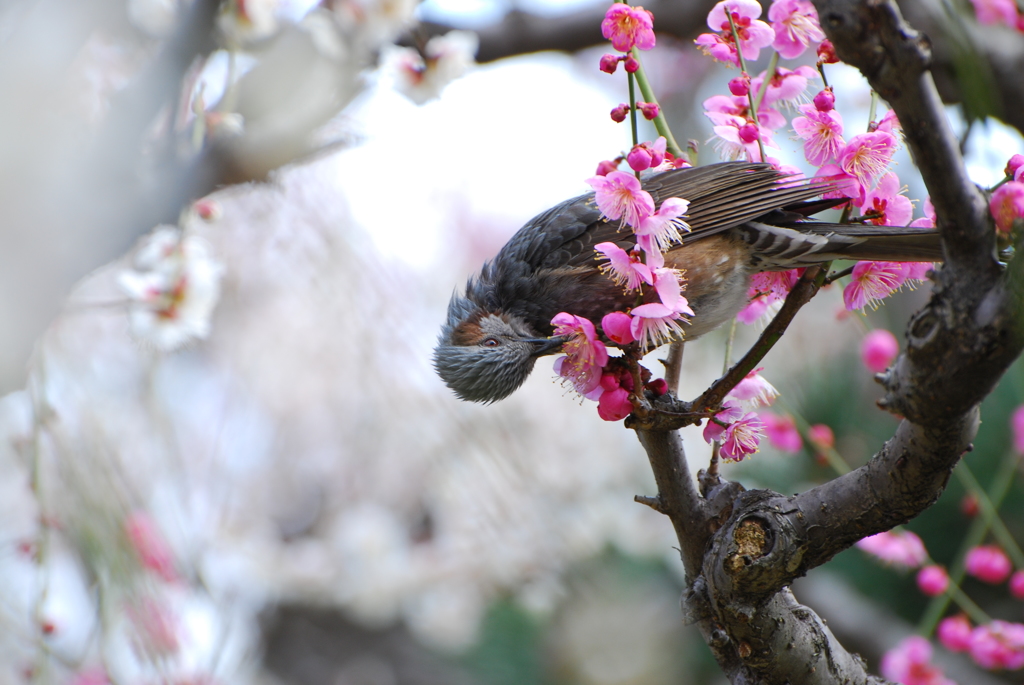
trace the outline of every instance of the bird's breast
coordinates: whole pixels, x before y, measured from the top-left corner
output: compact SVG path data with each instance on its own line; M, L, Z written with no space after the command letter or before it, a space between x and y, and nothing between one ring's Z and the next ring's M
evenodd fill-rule
M707 333L728 321L747 304L750 272L750 247L728 231L670 250L666 255L666 265L683 271L685 286L683 293L695 314L688 326L684 326L686 338L692 340Z

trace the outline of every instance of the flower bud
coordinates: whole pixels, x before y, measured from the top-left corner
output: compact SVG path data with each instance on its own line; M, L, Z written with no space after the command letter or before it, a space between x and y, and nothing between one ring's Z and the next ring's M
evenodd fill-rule
M1005 173L1007 177L1014 177L1018 169L1024 165L1024 155L1018 154L1014 154L1009 160L1005 168Z
M827 39L822 41L818 47L817 52L818 57L817 64L830 64L837 63L840 61L837 56L833 45L830 40Z
M629 105L623 103L611 110L610 115L611 119L616 122L619 123L623 122L626 118L630 110Z
M605 73L612 74L617 70L618 63L620 59L617 55L611 54L604 54L600 60L600 70Z
M750 87L750 77L745 73L729 81L728 86L730 92L735 96L740 97L748 95Z
M638 144L628 153L626 160L630 167L637 172L646 170L652 166L653 158L650 150L643 144Z
M749 123L739 128L739 138L743 143L748 144L756 142L760 138L758 127L753 124Z
M835 98L831 88L831 86L819 92L813 99L813 104L818 111L825 112L830 111L834 109Z
M618 166L618 162L607 160L600 162L595 173L599 176L604 176L613 171L617 170Z
M636 106L647 120L654 120L659 115L660 109L659 105L655 103L649 103L638 101Z
M624 61L624 66L625 70L629 73L635 73L639 68L639 62L630 54L625 56Z

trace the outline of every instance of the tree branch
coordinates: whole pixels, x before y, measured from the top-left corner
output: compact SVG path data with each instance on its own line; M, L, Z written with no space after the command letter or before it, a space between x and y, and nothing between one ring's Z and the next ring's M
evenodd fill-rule
M723 670L734 683L882 683L866 672L864 663L842 647L812 611L798 604L786 587L795 579L864 537L913 519L936 500L979 427L978 405L1024 348L1020 313L1024 302L1024 261L1018 259L1004 268L995 257L995 240L984 197L968 178L927 67L930 57L926 41L904 24L892 0L814 0L823 24L841 59L860 68L874 88L894 107L933 199L947 259L937 274L931 302L909 324L906 351L879 380L887 390L879 405L905 416L893 438L864 467L793 497L721 484L707 490L709 497L702 502L679 459L674 466L661 454L670 443L662 424L641 419L633 422L654 466L661 504L678 533L689 580L683 603L685 617L697 623ZM693 404L679 403L673 408L697 413L727 385L723 378Z

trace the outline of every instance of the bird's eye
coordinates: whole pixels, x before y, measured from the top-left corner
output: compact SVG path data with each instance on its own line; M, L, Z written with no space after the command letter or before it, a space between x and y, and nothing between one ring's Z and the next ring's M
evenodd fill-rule
M499 346L500 342L495 338L489 338L484 340L482 344L484 347L488 347L493 348Z

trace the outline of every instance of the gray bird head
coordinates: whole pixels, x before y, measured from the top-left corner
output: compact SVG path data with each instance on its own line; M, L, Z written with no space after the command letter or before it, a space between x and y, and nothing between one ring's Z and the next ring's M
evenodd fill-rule
M445 383L463 400L490 403L507 397L524 382L532 370L537 357L557 352L564 341L562 337L540 338L520 318L498 312L488 312L469 300L455 295L450 302L446 322L442 328L434 355L434 367Z

